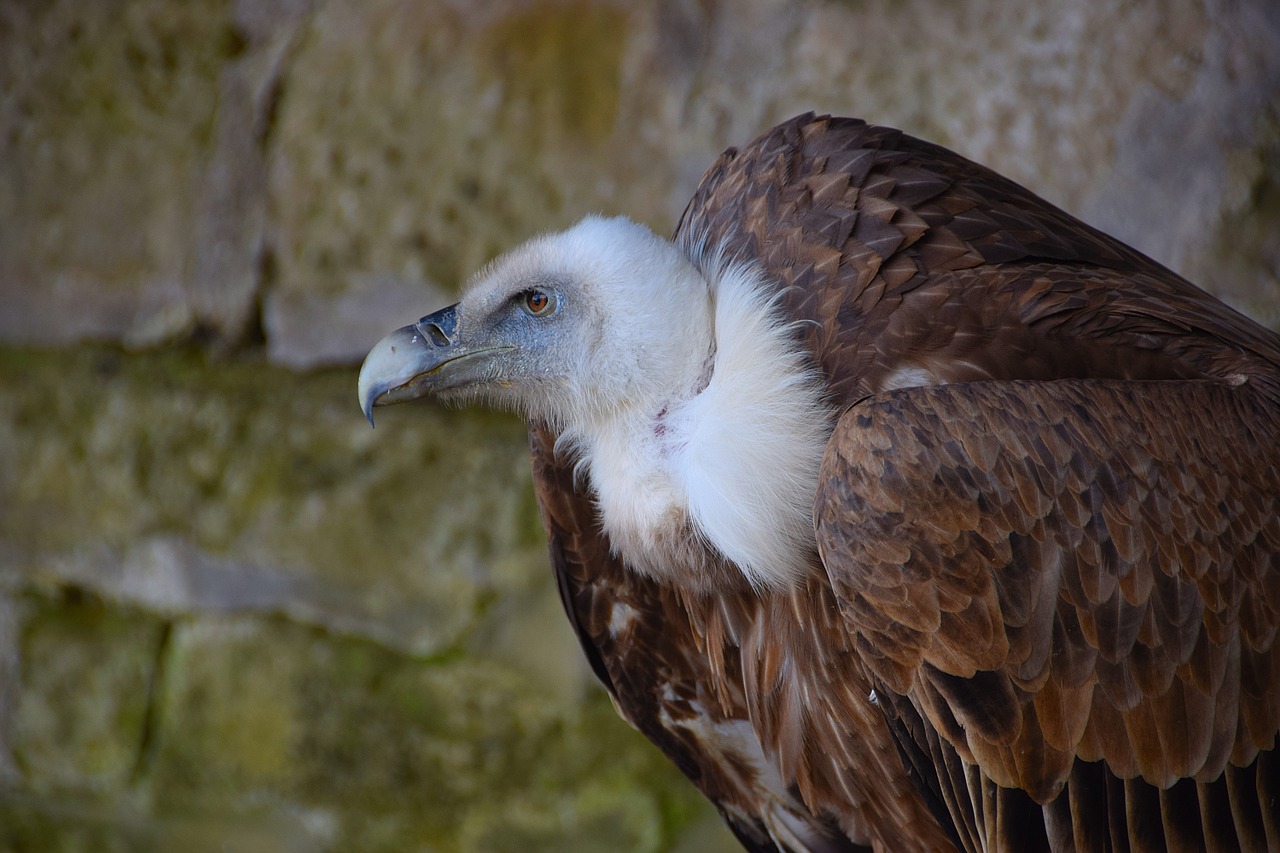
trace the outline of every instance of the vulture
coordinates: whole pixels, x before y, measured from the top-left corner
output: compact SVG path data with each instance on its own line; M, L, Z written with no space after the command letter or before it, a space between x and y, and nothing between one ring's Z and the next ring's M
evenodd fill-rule
M424 396L517 409L528 419L534 484L560 597L589 662L623 717L655 744L709 798L747 851L952 850L1280 850L1280 338L1125 244L1093 229L1013 182L946 149L861 120L804 114L721 156L706 173L669 241L627 218L588 217L564 232L538 237L490 263L453 304L389 334L368 353L357 383L362 409Z

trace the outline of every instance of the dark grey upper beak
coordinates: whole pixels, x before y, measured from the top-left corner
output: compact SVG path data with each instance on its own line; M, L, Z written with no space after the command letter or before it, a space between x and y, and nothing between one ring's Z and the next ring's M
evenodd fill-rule
M364 360L358 379L358 396L362 411L373 425L372 410L374 406L391 404L420 397L430 389L432 372L456 357L457 331L457 306L453 305L424 317L417 323L397 329L375 344Z

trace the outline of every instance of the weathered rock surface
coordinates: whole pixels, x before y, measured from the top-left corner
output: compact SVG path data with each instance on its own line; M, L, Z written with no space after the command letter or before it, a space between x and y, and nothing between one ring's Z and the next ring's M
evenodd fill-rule
M308 0L90 3L63 0L0 10L0 251L0 341L45 344L95 338L145 345L203 332L224 347L265 335L270 358L292 367L351 362L384 330L439 303L488 257L535 232L561 226L590 211L623 212L667 231L715 154L806 108L855 115L906 129L987 163L1142 249L1271 324L1279 326L1280 6L1265 0L1237 2L1010 4L1000 2L744 3L720 6L677 0L635 5L599 0L492 3L477 7L440 0Z
M0 352L0 850L219 849L224 841L259 849L666 850L710 810L657 752L623 724L591 677L550 583L520 424L508 417L419 406L388 410L371 431L354 402L352 370L302 376L249 360L208 361L197 352L129 356L106 350Z

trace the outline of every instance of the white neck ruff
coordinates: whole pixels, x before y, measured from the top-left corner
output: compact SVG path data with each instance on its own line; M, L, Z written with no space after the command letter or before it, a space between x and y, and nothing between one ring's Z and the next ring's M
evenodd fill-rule
M812 512L820 461L833 422L819 375L794 331L768 294L777 291L754 265L730 262L716 253L693 259L707 282L713 307L713 328L706 330L707 348L689 348L703 353L704 365L688 365L684 375L705 376L706 352L712 357L710 377L703 388L671 388L669 398L611 412L570 431L565 437L579 452L613 548L636 570L663 580L706 590L711 578L698 575L708 566L707 546L729 561L753 587L779 589L791 585L810 565L815 553Z

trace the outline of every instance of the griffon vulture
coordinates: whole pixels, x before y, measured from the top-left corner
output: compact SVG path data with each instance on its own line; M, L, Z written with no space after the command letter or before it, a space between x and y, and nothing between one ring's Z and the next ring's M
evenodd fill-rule
M1129 247L1085 225L1012 182L943 148L859 120L805 115L782 124L709 168L670 241L626 219L593 218L515 249L480 272L458 303L390 334L367 355L358 384L363 410L424 395L517 408L528 417L536 488L559 592L582 647L621 714L669 756L715 805L749 851L924 850L1280 850L1280 343L1280 338Z

